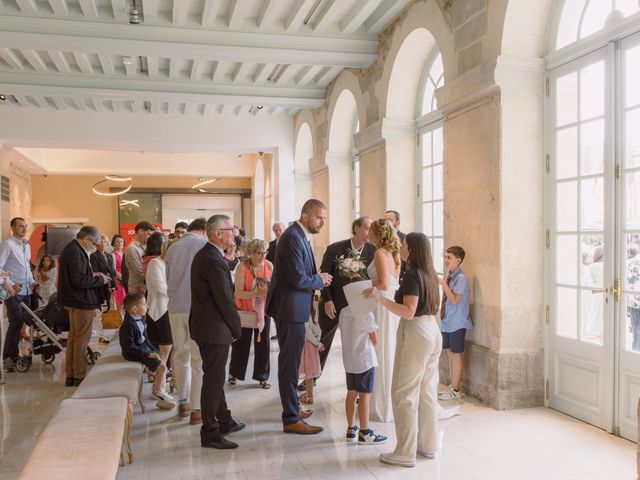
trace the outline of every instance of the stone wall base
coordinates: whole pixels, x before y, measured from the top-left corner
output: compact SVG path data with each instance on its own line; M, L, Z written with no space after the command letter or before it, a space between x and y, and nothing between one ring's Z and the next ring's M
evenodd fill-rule
M502 410L540 406L544 404L544 353L543 349L520 351L498 352L466 341L465 348L462 388L466 395L472 396L495 409ZM440 363L440 382L446 385L450 380L447 352L443 351Z

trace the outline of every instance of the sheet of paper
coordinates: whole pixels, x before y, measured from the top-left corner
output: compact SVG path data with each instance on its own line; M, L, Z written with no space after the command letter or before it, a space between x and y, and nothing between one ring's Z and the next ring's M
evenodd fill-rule
M376 306L376 301L371 298L364 298L362 292L366 289L372 287L372 282L369 280L364 280L362 281L353 282L344 286L343 289L347 301L352 311L353 315L357 318L363 317L375 310Z

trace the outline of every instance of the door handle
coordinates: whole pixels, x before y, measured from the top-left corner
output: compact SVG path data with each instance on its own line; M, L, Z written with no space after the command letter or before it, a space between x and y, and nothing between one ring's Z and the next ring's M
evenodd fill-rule
M607 293L607 294L611 293L612 288L595 288L591 290L592 294L603 293Z
M612 287L611 292L614 296L616 302L619 303L621 299L621 282L619 278L617 278L616 280L615 278L613 289Z

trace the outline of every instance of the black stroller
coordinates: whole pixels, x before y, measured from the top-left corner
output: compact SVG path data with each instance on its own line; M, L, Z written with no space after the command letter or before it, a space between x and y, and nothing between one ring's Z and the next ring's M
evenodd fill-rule
M57 294L53 293L47 304L33 311L26 303L20 302L23 310L23 320L25 324L31 327L31 343L28 355L20 356L16 364L16 369L20 372L28 371L33 361L33 355L40 355L42 360L46 364L52 363L55 359L56 354L60 353L66 346L66 339L59 338L61 333L69 331L69 315L62 305L57 302ZM87 347L87 359L90 364L94 364L99 358L101 354Z

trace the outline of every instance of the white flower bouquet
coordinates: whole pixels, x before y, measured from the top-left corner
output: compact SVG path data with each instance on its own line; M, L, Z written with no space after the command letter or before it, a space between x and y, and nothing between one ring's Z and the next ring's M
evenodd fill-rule
M347 278L353 281L358 280L363 280L368 279L366 265L360 254L351 249L349 249L346 255L342 255L335 258L340 276Z

